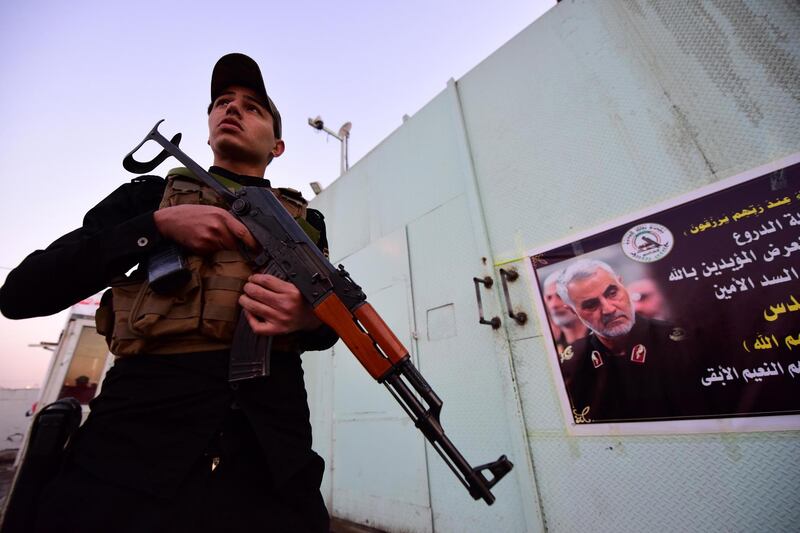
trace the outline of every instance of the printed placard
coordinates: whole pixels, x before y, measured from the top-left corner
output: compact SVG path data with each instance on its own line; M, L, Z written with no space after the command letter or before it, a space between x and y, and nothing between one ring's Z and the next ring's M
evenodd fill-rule
M789 157L686 195L639 214L529 254L540 317L550 327L549 348L567 425L574 434L600 434L800 429L800 154Z

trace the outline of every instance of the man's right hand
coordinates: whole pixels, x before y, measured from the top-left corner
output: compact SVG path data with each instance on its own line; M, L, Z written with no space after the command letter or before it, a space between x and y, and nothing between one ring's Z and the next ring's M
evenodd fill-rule
M258 244L247 228L226 210L214 206L186 204L169 207L157 210L154 214L154 220L159 233L164 237L178 244L182 247L198 255L206 255L221 250L237 250L237 241L242 241L248 248L256 249Z

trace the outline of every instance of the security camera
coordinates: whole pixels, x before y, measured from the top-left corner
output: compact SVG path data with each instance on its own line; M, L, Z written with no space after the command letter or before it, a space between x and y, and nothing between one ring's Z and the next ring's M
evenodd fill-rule
M324 126L324 123L320 116L318 116L313 119L309 118L308 120L308 124L312 127L318 130L322 130Z

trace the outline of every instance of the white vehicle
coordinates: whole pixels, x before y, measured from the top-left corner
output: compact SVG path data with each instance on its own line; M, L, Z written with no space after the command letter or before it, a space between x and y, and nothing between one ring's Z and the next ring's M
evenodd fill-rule
M81 407L81 423L85 420L89 410L88 404L99 393L103 379L107 371L113 363L113 355L109 353L105 338L96 332L94 317L100 303L100 295L95 295L71 306L66 323L57 343L40 395L28 414L33 417L45 407L59 399L71 397L78 401ZM32 418L16 456L14 465L15 476L4 502L0 519L2 524L19 478L22 463L26 456L31 438L34 417ZM28 492L24 491L23 502L27 501ZM19 516L18 511L14 516L15 521ZM15 505L19 508L19 500Z
M86 420L89 410L88 404L99 392L106 373L114 361L114 357L108 350L105 338L96 332L94 317L100 301L99 294L83 300L71 307L66 323L62 331L44 381L38 400L31 410L31 415L35 415L43 407L61 398L72 397L80 402L82 409L82 420ZM20 463L25 453L29 430L16 457L16 466Z

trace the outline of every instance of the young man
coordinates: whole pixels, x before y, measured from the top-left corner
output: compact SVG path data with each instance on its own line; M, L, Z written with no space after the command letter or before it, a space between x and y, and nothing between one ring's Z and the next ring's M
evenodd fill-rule
M98 330L107 336L112 352L119 356L91 407L91 414L73 439L61 474L45 489L40 505L36 531L328 531L328 514L319 491L324 461L311 450L311 429L300 358L302 351L330 348L337 336L319 321L293 285L269 275L254 273L239 251L239 244L257 246L245 227L226 211L216 195L185 169L173 169L167 179L143 176L119 188L86 214L83 226L27 257L8 277L0 292L0 309L10 319L52 314L110 285L98 315ZM284 152L280 115L267 93L257 63L243 54L230 54L219 59L212 74L208 140L215 159L210 172L231 189L244 185L270 187L264 176L268 164ZM269 376L228 384L228 353L240 306L254 333L274 336ZM178 244L188 255L191 279L173 291L161 295L148 286L143 266L151 252L166 240ZM294 190L273 190L323 252L327 246L324 221ZM138 263L140 267L130 276L123 275Z

